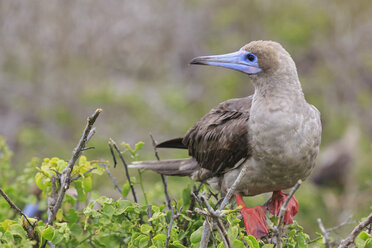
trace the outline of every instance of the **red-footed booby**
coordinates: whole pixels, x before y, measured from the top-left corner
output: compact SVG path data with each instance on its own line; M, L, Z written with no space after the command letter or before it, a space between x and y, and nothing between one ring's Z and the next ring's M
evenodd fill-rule
M242 207L241 211L247 232L258 238L268 234L265 209L277 216L287 196L282 190L294 186L299 179L303 180L307 178L314 166L321 140L321 124L319 111L305 100L298 76L295 64L288 52L278 42L268 41L252 41L236 52L220 55L196 57L189 63L193 64L219 66L239 71L248 75L255 88L254 94L248 97L228 100L214 108L197 122L186 134L183 138L175 139L161 143L157 147L180 148L188 149L191 158L187 159L141 162L134 163L131 168L145 168L167 175L191 176L193 180L205 182L224 195L232 185L242 169L243 165L248 166L248 170L234 193L238 204ZM252 196L266 192L274 192L271 200L264 206L246 208L242 196ZM292 217L298 212L298 201L293 197L289 202L284 218L284 223L288 224L292 223Z

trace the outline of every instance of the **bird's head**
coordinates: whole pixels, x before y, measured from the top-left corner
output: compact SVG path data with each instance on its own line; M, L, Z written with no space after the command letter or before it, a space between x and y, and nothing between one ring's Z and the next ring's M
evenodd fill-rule
M272 76L279 73L284 73L289 74L296 73L296 67L291 57L288 53L279 43L271 41L253 41L242 47L239 51L231 53L220 55L205 56L197 57L191 60L190 64L194 64L209 65L223 67L243 72L244 73L256 77Z

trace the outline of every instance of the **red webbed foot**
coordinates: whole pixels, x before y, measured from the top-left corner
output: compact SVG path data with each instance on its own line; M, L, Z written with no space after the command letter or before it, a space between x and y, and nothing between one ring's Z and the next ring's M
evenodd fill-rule
M288 196L288 194L284 193L281 191L274 191L272 197L268 203L267 202L267 207L270 212L271 213L276 217L279 215L281 206L283 205ZM299 207L298 202L295 198L294 196L293 196L288 203L287 207L283 220L284 224L292 224L293 222L293 218L296 214L298 211Z
M241 194L236 194L235 196L238 206L243 206L240 210L241 213L243 217L245 228L248 234L252 235L256 238L260 238L267 235L268 233L266 219L266 215L265 210L267 209L263 206L256 206L251 208L247 208L244 202Z

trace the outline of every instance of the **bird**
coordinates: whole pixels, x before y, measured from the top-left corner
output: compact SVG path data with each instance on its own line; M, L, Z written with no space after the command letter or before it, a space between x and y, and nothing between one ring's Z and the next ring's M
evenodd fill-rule
M186 148L191 158L157 161L144 161L132 163L131 168L144 169L149 169L164 175L189 176L194 180L209 184L213 189L219 191L223 197L235 181L243 167L247 165L247 172L238 185L234 193L242 215L247 233L259 238L268 235L266 216L267 210L275 216L279 215L280 209L288 195L281 190L293 187L300 179L305 180L313 170L321 141L322 128L319 111L306 101L298 76L296 66L291 56L279 42L258 40L250 42L235 52L220 55L204 56L197 57L191 60L190 64L216 66L230 69L247 74L254 87L254 94L246 97L227 100L212 109L187 131L184 137L172 139L158 144L159 148ZM253 196L267 192L274 192L271 198L265 205L248 208L243 201L243 196ZM298 212L298 202L293 196L289 201L283 220L284 224L292 224L294 215Z

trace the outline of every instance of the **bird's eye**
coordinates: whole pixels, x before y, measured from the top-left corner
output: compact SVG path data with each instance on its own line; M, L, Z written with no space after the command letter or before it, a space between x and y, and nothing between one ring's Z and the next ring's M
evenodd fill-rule
M254 54L250 53L247 55L247 59L252 62L256 59L256 56Z

